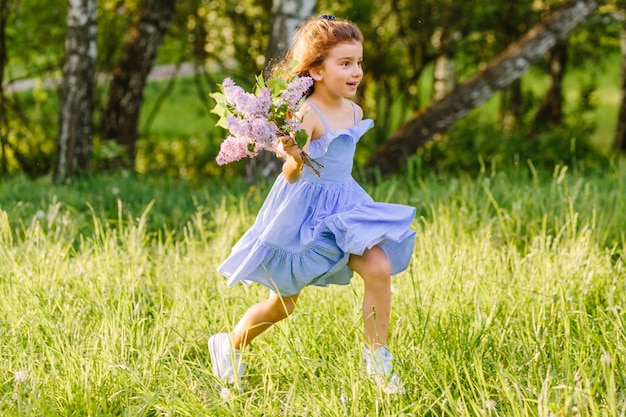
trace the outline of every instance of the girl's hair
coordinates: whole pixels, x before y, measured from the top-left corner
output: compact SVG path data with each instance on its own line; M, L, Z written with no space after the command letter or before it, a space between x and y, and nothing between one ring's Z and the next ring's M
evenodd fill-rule
M298 64L290 71L300 76L308 76L310 70L321 65L331 49L338 44L349 42L363 42L363 37L361 32L357 26L349 21L337 18L331 15L324 15L308 19L299 27L294 36L290 48L282 62L279 64L277 69L289 69L294 61Z

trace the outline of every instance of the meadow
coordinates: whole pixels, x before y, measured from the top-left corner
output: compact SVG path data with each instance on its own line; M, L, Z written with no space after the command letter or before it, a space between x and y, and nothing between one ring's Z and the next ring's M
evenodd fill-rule
M415 160L402 175L364 186L375 199L417 206L417 241L410 268L394 278L392 323L389 344L397 359L397 371L406 384L406 395L387 395L365 377L361 358L360 279L356 275L350 286L305 289L292 316L266 333L244 355L248 373L242 389L225 392L213 377L206 342L211 333L229 330L249 305L266 296L266 289L238 285L230 289L216 268L243 231L250 226L271 184L248 185L238 180L207 183L199 186L176 180L138 179L123 175L88 178L65 187L54 186L47 178L31 180L18 176L1 184L0 196L0 416L604 416L626 416L626 300L624 252L626 240L626 162L617 162L601 172L562 166L550 171L536 170L530 161L501 171L486 169L476 177L426 174Z

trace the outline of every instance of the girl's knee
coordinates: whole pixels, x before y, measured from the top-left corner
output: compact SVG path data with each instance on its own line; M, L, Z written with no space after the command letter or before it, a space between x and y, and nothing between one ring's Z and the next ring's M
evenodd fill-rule
M378 263L374 264L369 267L367 272L363 275L363 279L370 282L374 282L382 284L386 284L390 281L391 277L391 269L388 261L386 259Z
M276 321L282 320L292 314L295 308L297 296L282 297L275 294L273 294L268 301L270 302L270 308L276 319Z
M360 266L363 272L362 277L369 276L376 279L384 279L390 277L391 271L391 266L387 257L380 247L376 246L365 252L361 259Z

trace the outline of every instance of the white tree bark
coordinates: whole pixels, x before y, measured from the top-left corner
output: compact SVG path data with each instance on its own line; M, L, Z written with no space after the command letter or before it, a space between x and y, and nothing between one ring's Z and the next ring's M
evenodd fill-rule
M92 146L92 123L94 104L96 53L96 20L97 4L96 0L68 0L66 55L63 73L63 83L59 117L59 123L57 141L57 151L54 175L54 180L58 182L66 182L80 173L90 170L90 161Z
M436 31L432 39L433 46L439 51L435 64L433 76L433 96L434 100L438 100L442 98L454 89L456 85L456 61L454 53L450 47L451 39L455 37L447 33L445 29L440 27Z
M271 29L268 47L266 53L266 63L269 67L276 60L280 60L284 55L289 47L290 41L299 25L313 14L317 4L317 0L273 0Z
M273 0L272 13L272 22L269 42L265 57L266 59L266 70L264 75L267 77L271 75L271 69L274 64L283 58L290 45L290 42L297 28L301 23L312 15L316 8L317 0ZM266 152L254 158L250 159L247 163L246 168L246 178L248 182L252 182L259 177L268 177L276 175L279 172L282 162L269 152Z

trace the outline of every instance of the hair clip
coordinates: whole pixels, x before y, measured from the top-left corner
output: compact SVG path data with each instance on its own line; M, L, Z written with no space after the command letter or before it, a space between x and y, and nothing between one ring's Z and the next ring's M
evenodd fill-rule
M337 19L334 15L328 14L323 14L325 15L321 15L320 18L333 21L336 21Z

